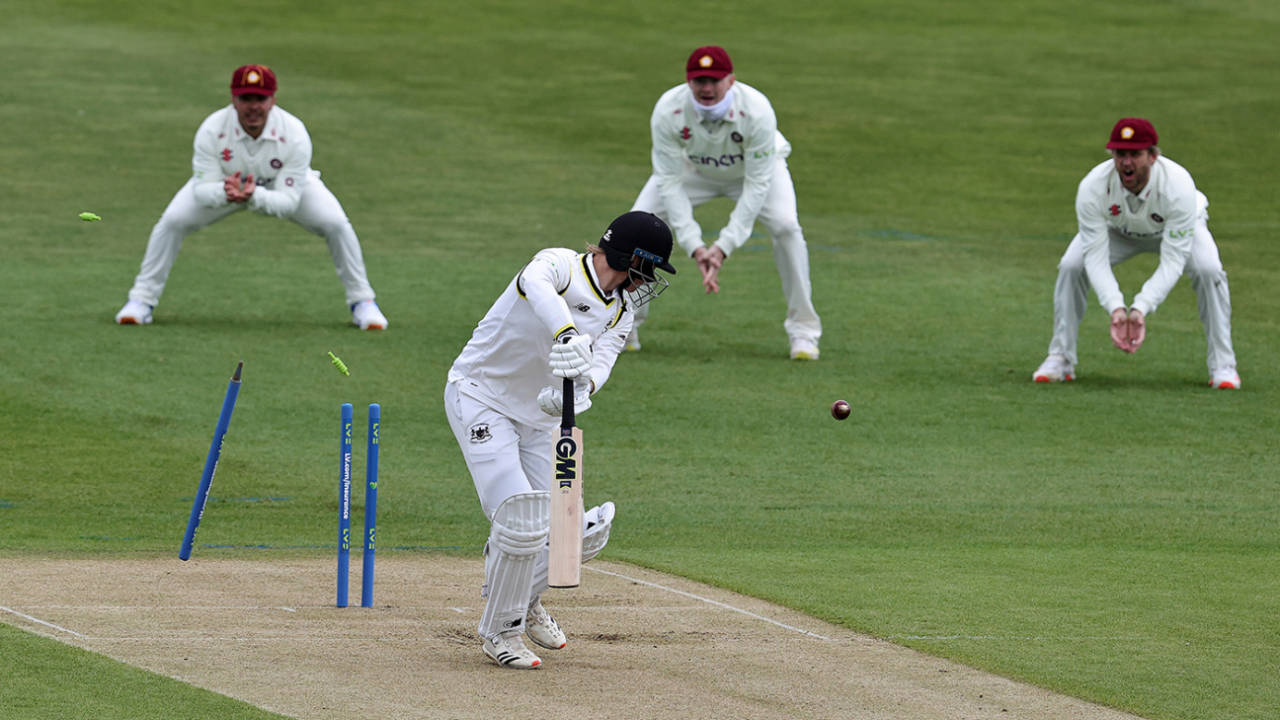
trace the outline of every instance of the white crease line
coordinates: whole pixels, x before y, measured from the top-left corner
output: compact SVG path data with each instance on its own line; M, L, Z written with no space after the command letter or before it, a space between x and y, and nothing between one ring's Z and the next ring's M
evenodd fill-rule
M40 619L17 611L5 606L0 606L0 611L8 612L31 622L83 639L88 639L85 635L49 622Z
M1013 636L991 635L889 635L884 639L891 640L932 640L936 641L967 640L1025 641L1122 641L1127 642L1145 640L1149 638L1133 637L1105 636Z
M589 567L584 565L582 569L619 578L673 593L703 602L724 609L739 613L777 626L789 630L826 641L831 641L831 638L800 628L739 608L714 600L666 586L601 569Z
M36 605L27 607L42 609L71 610L99 610L103 611L130 610L151 610L160 611L183 610L233 610L250 611L277 610L289 612L297 612L297 607L275 606L229 606L187 605L67 605L51 604L49 605ZM319 606L296 606L304 609L333 608L333 604Z
M383 642L394 642L417 643L421 639L415 636L317 636L308 634L304 635L219 636L151 635L147 636L121 635L86 636L84 639L95 642L152 642L161 641L178 645L196 643L216 642L269 643L286 640L296 642L335 643L364 642L376 643Z

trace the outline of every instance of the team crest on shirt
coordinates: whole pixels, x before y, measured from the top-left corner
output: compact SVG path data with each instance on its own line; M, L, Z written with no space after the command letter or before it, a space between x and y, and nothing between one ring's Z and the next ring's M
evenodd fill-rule
M731 140L736 143L740 143L743 142L743 136L739 132L735 131L731 133Z
M1117 204L1113 204L1109 209L1110 214L1113 216L1118 216L1120 213L1120 206Z
M681 139L688 140L691 138L691 132L689 127L685 125L680 132Z
M1152 213L1150 216L1152 220L1158 223L1163 223L1165 218L1156 213Z
M470 427L470 441L475 444L483 443L488 441L493 437L490 429L488 423L478 423Z
M273 158L269 163L272 168L277 169L281 169L283 164L282 161L277 158Z
M232 158L232 153L229 148L224 148L221 154L222 160L225 162L229 162Z

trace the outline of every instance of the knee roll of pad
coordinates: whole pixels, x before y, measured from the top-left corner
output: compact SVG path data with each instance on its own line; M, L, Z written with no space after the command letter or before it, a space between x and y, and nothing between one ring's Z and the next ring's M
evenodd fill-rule
M491 533L491 545L507 555L522 556L537 553L545 544L549 534L549 492L530 492L512 495L500 505L493 518Z

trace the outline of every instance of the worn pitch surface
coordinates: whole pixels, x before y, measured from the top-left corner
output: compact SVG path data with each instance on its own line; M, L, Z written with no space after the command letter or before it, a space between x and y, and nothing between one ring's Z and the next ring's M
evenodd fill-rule
M549 591L543 600L570 637L567 649L538 650L544 666L528 672L499 668L483 655L474 630L481 610L482 562L431 554L389 554L378 559L375 608L359 608L359 562L352 558L351 608L334 608L335 562L322 559L227 559L199 557L191 559L6 559L6 581L0 591L1 621L296 718L491 718L515 716L571 720L589 718L833 718L1109 720L1133 716L1004 679L849 631L764 602L637 567L597 560L584 568L581 588Z

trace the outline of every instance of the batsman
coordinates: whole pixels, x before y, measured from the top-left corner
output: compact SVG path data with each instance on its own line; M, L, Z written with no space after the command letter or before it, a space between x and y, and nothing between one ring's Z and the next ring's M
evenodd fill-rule
M536 645L553 650L566 647L566 635L542 605L541 596L548 585L548 540L550 532L550 493L554 447L563 406L564 378L572 379L574 411L580 414L591 406L591 397L605 385L633 324L635 310L655 298L670 285L657 271L676 274L669 260L674 239L666 223L651 213L635 211L616 217L596 244L588 244L585 253L562 247L540 250L515 276L488 311L449 370L444 399L446 413L491 528L485 547L485 581L480 594L487 600L478 627L485 654L503 667L526 669L539 667L542 660L523 643L524 634ZM614 504L606 502L583 513L582 563L593 559L607 543L614 514Z

